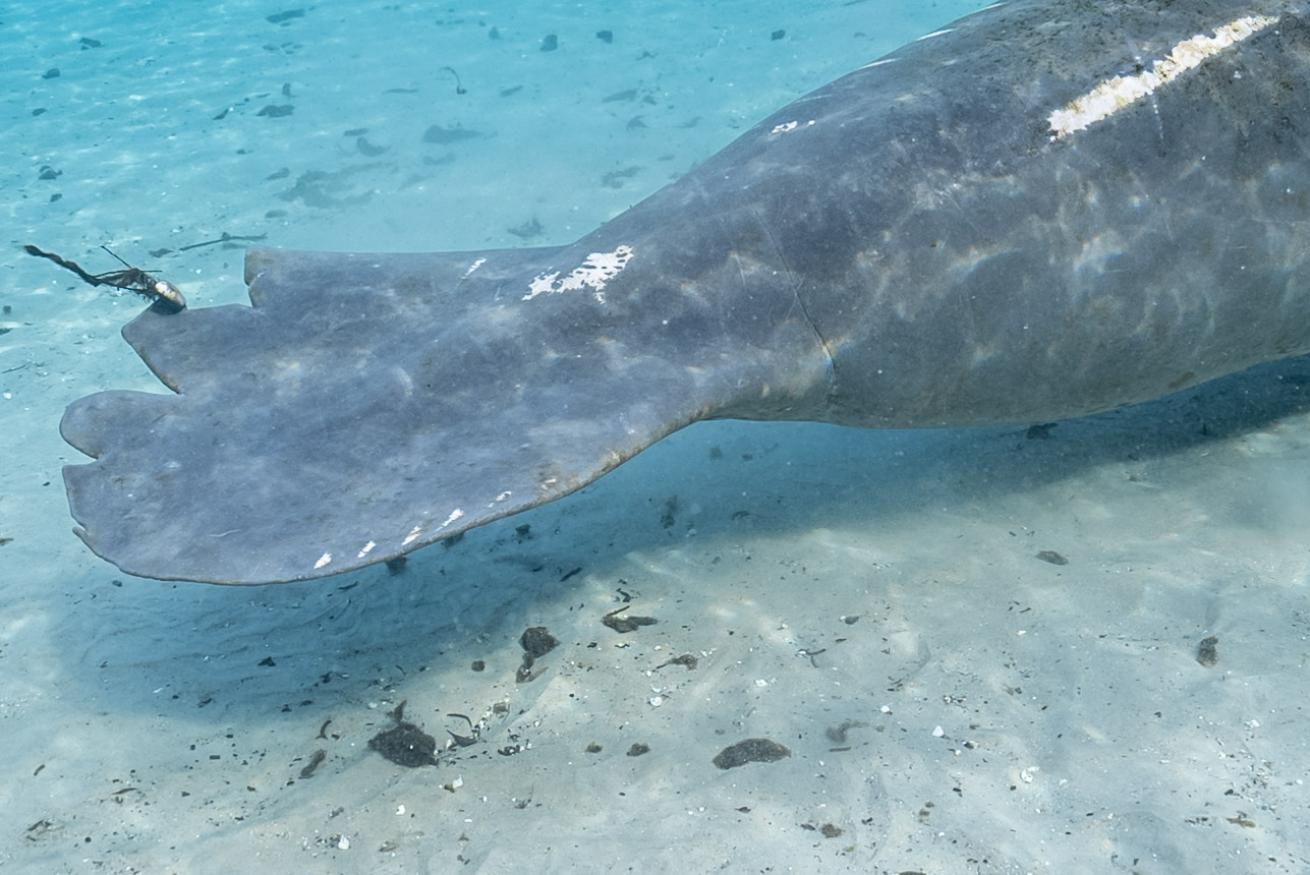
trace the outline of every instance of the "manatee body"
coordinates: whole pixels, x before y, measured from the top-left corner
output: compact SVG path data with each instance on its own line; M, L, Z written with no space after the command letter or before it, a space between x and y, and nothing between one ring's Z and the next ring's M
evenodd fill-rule
M556 248L388 255L252 251L246 263L252 305L142 313L123 333L174 395L104 392L73 403L61 424L65 438L96 461L64 470L73 514L88 546L129 573L171 579L253 584L323 576L378 562L576 490L677 428L707 418L814 420L862 426L912 427L1046 421L1142 401L1268 360L1310 352L1310 33L1305 2L1015 0L970 15L791 103L694 170L572 245Z

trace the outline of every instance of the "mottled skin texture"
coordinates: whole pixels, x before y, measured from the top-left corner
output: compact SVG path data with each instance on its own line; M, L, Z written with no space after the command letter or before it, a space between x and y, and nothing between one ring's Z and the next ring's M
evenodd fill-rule
M65 471L72 511L90 548L132 574L247 584L323 576L379 561L576 490L675 429L704 418L808 419L867 426L933 426L1053 420L1147 399L1264 361L1310 351L1310 38L1304 2L1177 0L1019 2L974 14L783 108L698 168L571 247L401 256L251 252L247 271L253 305L143 314L123 334L176 395L105 392L74 403L61 424L65 439L97 460ZM1049 132L1048 115L1110 76L1133 73L1185 40L1245 15L1277 16L1279 21L1105 120L1057 141ZM523 300L535 278L571 270L622 245L634 255L601 289L589 286Z

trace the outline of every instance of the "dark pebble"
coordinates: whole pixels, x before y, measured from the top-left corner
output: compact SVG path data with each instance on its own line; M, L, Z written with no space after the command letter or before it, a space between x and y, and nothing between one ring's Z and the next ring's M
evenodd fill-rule
M436 764L436 740L414 724L401 721L393 728L375 735L368 743L369 748L378 752L386 759L398 765L411 768Z
M730 769L753 762L774 762L790 756L791 752L787 747L765 738L755 738L742 741L727 747L714 757L713 764L720 769Z
M1059 566L1064 566L1068 564L1068 559L1056 551L1044 550L1036 554L1036 558L1048 563Z
M1207 667L1215 665L1217 661L1217 644L1218 640L1217 636L1210 636L1205 638L1199 643L1196 658L1197 662L1202 665Z
M545 627L530 627L520 636L520 643L524 651L535 659L544 655L556 647L559 642Z
M558 38L556 34L548 34L543 39L540 47L540 51L545 52L555 51L558 47Z
M608 44L612 44L613 40L613 32L609 30L601 30L596 32L595 37Z

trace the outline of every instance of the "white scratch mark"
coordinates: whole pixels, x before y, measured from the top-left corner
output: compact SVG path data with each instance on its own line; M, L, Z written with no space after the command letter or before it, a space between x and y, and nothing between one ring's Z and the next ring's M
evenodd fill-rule
M465 514L462 509L457 508L452 511L448 517L438 528L444 528L464 516Z
M330 552L326 552L315 562L314 567L315 570L321 569L332 561L332 555Z
M921 41L945 35L953 32L954 28L945 28L924 35L917 38L915 41Z
M800 122L794 120L789 122L776 125L770 132L771 135L778 135L791 132L801 127ZM805 123L805 127L813 126L817 121L812 119Z
M374 541L370 540L367 544L365 544L356 557L361 559L368 555L377 545Z
M869 63L856 69L862 70L881 66L897 62L900 58L883 58Z
M485 265L487 259L484 257L480 257L474 261L464 274L462 278L466 279L479 269L484 263Z
M1184 73L1224 50L1275 24L1279 19L1275 16L1245 16L1217 28L1213 36L1198 34L1175 45L1166 57L1155 61L1149 70L1130 76L1120 76L1102 82L1086 94L1077 98L1062 108L1052 112L1048 119L1053 139L1059 139L1085 129L1146 97Z
M624 244L607 253L590 253L580 266L561 279L558 271L536 276L522 300L528 301L542 294L555 294L587 288L591 289L598 303L604 303L603 290L608 282L621 272L634 254L633 247Z
M422 531L422 527L415 525L402 541L402 546L407 546L418 538Z

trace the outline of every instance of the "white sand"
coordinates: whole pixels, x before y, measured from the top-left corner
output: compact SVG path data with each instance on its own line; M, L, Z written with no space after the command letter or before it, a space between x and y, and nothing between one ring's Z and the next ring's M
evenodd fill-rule
M303 585L240 590L134 580L90 555L71 533L58 468L81 459L54 430L65 403L102 388L159 388L116 333L141 304L88 289L17 249L29 241L108 270L99 242L183 285L195 307L243 300L240 249L211 246L153 258L146 253L232 234L267 234L270 245L427 250L520 244L506 229L537 218L546 243L574 238L694 164L772 108L971 7L909 4L608 4L503 4L465 13L322 4L278 27L264 17L291 7L238 1L219 7L18 2L0 12L6 238L0 352L0 574L0 870L18 872L1304 872L1310 865L1306 723L1310 566L1310 360L1283 363L1159 404L1055 428L1045 440L1012 429L883 434L806 425L707 423L677 434L580 494L415 555L398 577L380 569ZM406 718L441 738L490 713L478 742L421 769L397 767L366 747L403 699ZM710 761L726 745L755 736L786 744L790 758L721 772ZM533 681L516 683L522 630L540 624L560 639ZM621 636L600 621L621 604L659 623ZM447 147L420 143L430 124L485 133ZM301 179L307 192L358 205L318 206L278 198ZM1198 664L1198 643L1217 635L1217 664ZM603 173L639 167L619 189L601 184ZM345 129L388 151L368 158ZM455 66L469 94L456 95L444 65ZM318 749L326 756L311 778L299 774ZM261 118L260 107L285 104L293 115ZM537 50L546 32L559 33L558 52ZM687 653L697 665L654 667Z

